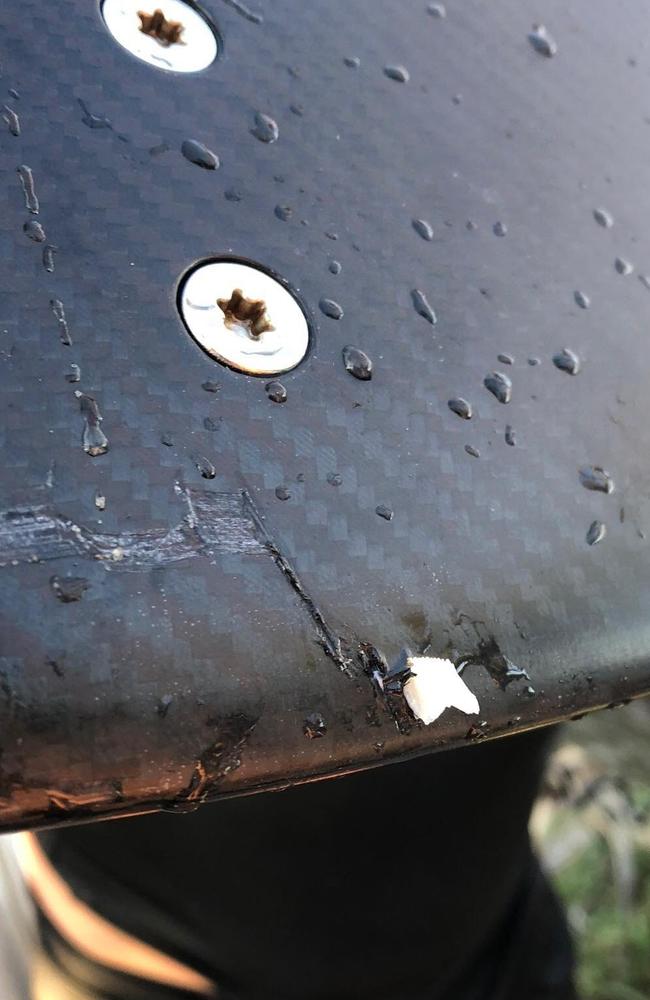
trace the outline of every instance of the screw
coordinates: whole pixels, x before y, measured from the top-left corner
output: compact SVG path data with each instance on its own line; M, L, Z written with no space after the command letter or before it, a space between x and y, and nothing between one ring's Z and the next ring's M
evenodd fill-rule
M209 261L194 268L182 281L178 301L181 315L190 334L206 352L228 367L253 375L272 376L291 370L305 357L309 343L309 327L301 305L286 285L255 264L231 259Z
M138 58L156 67L175 72L194 72L207 68L217 57L219 46L218 32L207 17L193 5L182 0L159 0L153 11L142 9L142 0L103 0L101 11L107 29L119 44Z

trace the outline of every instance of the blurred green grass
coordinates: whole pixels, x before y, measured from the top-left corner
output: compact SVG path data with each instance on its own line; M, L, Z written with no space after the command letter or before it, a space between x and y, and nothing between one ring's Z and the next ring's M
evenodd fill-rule
M650 704L644 701L615 712L603 713L564 727L558 748L549 763L546 786L531 820L531 831L544 863L565 906L575 942L578 964L576 980L581 1000L650 1000Z

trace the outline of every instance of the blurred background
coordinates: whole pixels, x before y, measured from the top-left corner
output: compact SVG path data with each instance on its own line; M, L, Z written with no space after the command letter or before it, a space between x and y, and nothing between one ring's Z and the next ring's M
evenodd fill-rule
M566 907L578 957L578 983L581 1000L647 1000L650 996L650 715L650 702L642 700L617 709L597 713L561 727L557 748L549 762L545 784L531 819L531 831L539 853Z

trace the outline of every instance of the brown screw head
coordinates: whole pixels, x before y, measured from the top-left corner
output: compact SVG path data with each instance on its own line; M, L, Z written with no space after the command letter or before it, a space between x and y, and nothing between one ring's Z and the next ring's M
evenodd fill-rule
M266 304L264 300L249 299L244 296L242 290L237 288L233 290L229 299L221 298L217 299L217 304L223 312L225 317L224 323L228 326L242 325L247 328L251 337L256 340L266 331L275 330L266 311Z
M141 22L140 31L156 40L164 47L168 47L173 44L185 44L180 38L185 26L180 22L167 20L162 10L157 8L151 15L141 10L137 12Z

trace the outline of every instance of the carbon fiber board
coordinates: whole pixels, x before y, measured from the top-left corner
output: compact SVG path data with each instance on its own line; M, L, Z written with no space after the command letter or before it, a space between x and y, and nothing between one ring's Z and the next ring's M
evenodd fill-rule
M615 13L591 3L463 2L430 12L425 2L259 0L249 9L213 0L204 4L224 43L218 59L202 73L173 74L138 61L112 40L93 2L24 2L0 10L3 88L0 343L2 487L0 506L0 822L6 829L158 808L192 808L207 798L269 788L511 733L643 694L650 689L648 501L650 246L646 173L650 146L644 5L624 0ZM272 401L262 380L215 363L188 335L177 309L178 282L199 260L233 256L258 263L286 281L306 310L311 338L306 360L282 378L287 402ZM378 658L392 665L403 648L468 662L462 677L480 702L477 717L452 708L427 727L413 719L399 694L384 696L369 675ZM373 379L359 381L344 366L341 352L350 345L369 354ZM551 59L527 37L540 15L559 46ZM192 139L217 154L218 168L203 169L180 151ZM274 119L278 133L260 137L259 112ZM466 421L447 404L460 397L472 405Z

